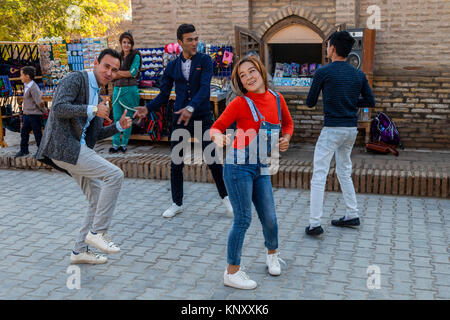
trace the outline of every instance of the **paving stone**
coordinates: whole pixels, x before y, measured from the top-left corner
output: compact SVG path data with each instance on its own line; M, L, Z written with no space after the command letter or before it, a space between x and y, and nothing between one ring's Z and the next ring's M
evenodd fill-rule
M435 300L436 298L436 292L432 291L424 290L415 290L413 287L413 291L415 292L415 299L420 300Z
M144 179L125 179L111 227L111 234L122 250L120 254L108 256L108 263L104 265L80 265L82 290L69 290L66 286L70 252L87 205L78 185L68 177L58 173L2 170L0 174L12 188L1 194L14 203L5 207L0 200L0 299L7 299L282 299L450 299L450 265L447 242L450 219L445 214L450 207L450 199L420 198L357 194L363 225L357 230L328 226L331 219L346 212L341 193L326 192L324 209L333 213L323 220L325 234L319 238L310 238L303 233L308 220L309 191L305 192L298 189L274 189L275 202L279 204L279 251L287 266L282 265L282 274L279 278L268 275L265 259L264 239L257 216L253 212L253 222L246 235L242 257L250 277L258 282L258 288L247 293L223 286L223 272L226 266L228 236L232 220L215 212L221 207L214 184L190 182L185 184L185 196L191 203L189 210L170 220L161 218L160 214L170 202L169 182ZM367 285L367 266L378 265L381 272L381 290L368 290ZM51 201L42 196L27 196L37 186L46 194L55 194ZM130 194L137 195L132 201L126 197ZM144 210L157 204L157 210ZM142 194L135 194L137 190L147 190Z

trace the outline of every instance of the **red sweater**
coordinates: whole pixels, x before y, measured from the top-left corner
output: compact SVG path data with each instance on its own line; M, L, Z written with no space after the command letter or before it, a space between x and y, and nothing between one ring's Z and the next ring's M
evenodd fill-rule
M253 116L245 98L238 96L231 102L229 104L219 118L214 123L210 131L211 136L216 132L224 133L227 128L235 121L237 125L237 134L233 144L234 148L242 149L246 146L255 138L256 134L249 134L252 132L258 133L260 126L260 121L256 122L254 121ZM248 92L246 96L250 98L255 104L267 123L279 124L279 120L276 97L267 90L264 94L257 94ZM282 122L281 126L283 135L288 134L292 136L293 132L293 122L286 103L283 96L278 93L280 97L281 116ZM244 141L238 138L244 136L246 131L252 129L245 138L245 145L241 144L237 147L237 141Z

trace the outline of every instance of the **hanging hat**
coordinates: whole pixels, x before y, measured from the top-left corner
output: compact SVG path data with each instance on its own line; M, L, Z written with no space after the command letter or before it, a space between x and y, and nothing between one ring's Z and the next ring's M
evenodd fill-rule
M164 49L166 53L171 54L173 50L173 46L170 42L170 44L165 45L165 49Z
M174 51L175 52L173 53L180 54L181 50L181 49L178 43L174 43L173 45Z

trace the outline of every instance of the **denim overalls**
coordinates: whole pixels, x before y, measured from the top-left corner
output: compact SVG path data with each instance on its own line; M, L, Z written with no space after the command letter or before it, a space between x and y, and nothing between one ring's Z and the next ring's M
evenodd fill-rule
M269 90L276 98L278 111L279 124L273 124L266 121L250 98L245 97L255 122L261 121L260 129L256 137L242 150L231 147L227 154L224 169L224 180L234 212L234 221L228 238L227 257L228 264L235 265L240 265L240 260L245 234L251 222L252 214L252 203L253 203L262 225L265 242L265 247L269 250L274 250L278 248L278 228L272 188L267 161L272 149L278 142L281 126L281 118L280 99L278 94Z
M269 174L268 165L268 158L270 157L272 149L278 143L281 127L281 115L280 98L277 93L269 89L268 91L276 97L279 122L278 124L274 124L267 122L251 99L246 96L244 96L251 111L255 122L261 121L259 132L255 138L243 149L239 149L231 147L227 153L225 164L258 164L261 169L261 174Z

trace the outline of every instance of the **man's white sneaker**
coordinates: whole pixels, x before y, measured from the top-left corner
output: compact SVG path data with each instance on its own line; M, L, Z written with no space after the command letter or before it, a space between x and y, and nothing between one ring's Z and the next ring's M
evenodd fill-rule
M93 252L89 250L85 252L81 252L77 254L76 255L73 251L71 254L70 260L72 264L103 264L107 262L107 258L104 256L97 254L93 253Z
M174 203L161 215L165 218L169 218L173 217L177 214L182 212L183 211L183 207L181 206L179 206Z
M234 216L233 209L231 203L229 199L229 196L226 196L226 197L222 199L222 201L226 209L227 214L232 217Z
M279 276L281 273L281 267L279 262L281 261L282 263L286 264L279 256L279 252L272 254L267 254L266 259L266 263L268 267L269 274L273 275L274 276Z
M242 289L249 290L254 289L257 287L257 283L249 278L247 274L243 271L240 268L240 270L233 274L229 274L225 269L224 276L224 285L227 286L233 287L238 289Z
M85 242L89 245L103 252L104 253L118 253L120 252L120 248L114 244L108 234L104 233L102 234L100 233L94 234L90 231L89 231L86 237Z

